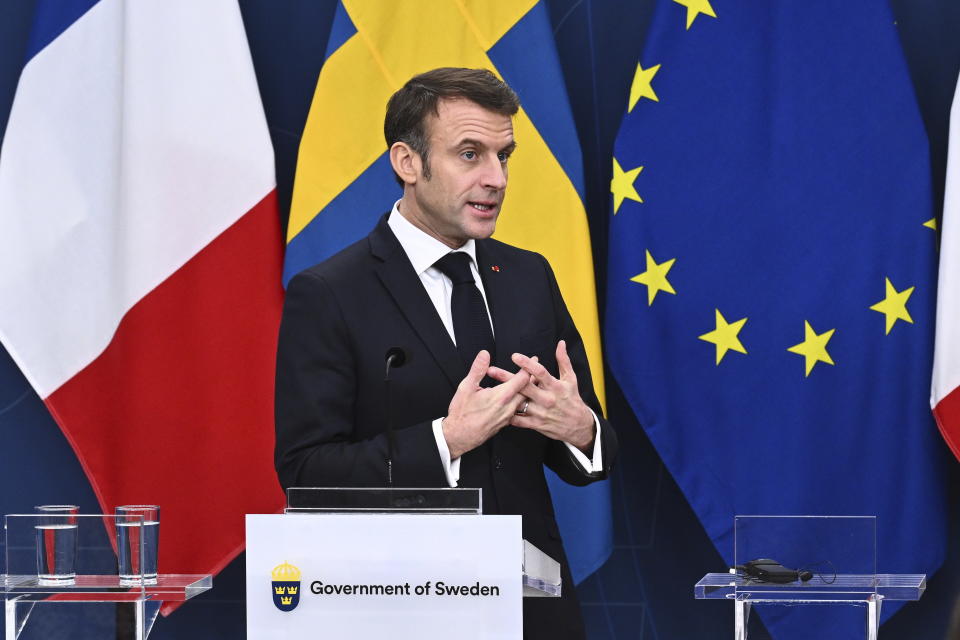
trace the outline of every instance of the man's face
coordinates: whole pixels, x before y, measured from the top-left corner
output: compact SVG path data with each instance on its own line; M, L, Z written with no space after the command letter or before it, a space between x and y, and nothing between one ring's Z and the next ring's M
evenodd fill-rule
M437 115L429 114L425 126L429 144L429 179L424 177L422 169L413 185L407 185L412 202L405 196L401 211L416 226L453 248L461 247L468 239L487 238L493 234L504 197L507 180L507 161L514 147L511 117L489 111L472 102L462 99L444 99L438 102Z

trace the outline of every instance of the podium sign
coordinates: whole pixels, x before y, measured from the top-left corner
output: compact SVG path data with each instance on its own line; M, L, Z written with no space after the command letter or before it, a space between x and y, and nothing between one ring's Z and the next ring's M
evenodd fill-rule
M520 575L522 560L521 518L517 516L369 514L246 515L247 639L266 640L304 637L417 639L522 639L522 587Z

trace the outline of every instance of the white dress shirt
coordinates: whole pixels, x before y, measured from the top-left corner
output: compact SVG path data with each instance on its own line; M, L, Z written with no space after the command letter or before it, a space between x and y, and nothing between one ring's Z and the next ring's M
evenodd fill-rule
M452 340L456 344L451 306L452 281L433 265L443 256L454 251L465 253L470 256L470 269L486 306L486 296L477 266L475 241L471 239L458 249L452 251L449 247L416 227L400 214L398 200L394 205L388 223L415 270ZM449 485L454 488L459 482L460 458L452 459L442 429L443 416L432 421L433 431ZM565 443L578 463L589 474L602 467L598 417L593 413L596 435L591 460L572 444ZM493 326L490 318L492 332Z

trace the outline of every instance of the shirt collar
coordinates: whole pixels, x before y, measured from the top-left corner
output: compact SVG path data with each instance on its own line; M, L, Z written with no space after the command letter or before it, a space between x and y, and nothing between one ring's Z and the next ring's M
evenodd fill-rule
M417 274L420 275L435 264L435 262L447 254L455 251L467 253L476 266L476 244L474 239L470 239L459 249L452 250L446 245L415 226L399 213L399 199L394 205L388 220L388 225L400 243Z

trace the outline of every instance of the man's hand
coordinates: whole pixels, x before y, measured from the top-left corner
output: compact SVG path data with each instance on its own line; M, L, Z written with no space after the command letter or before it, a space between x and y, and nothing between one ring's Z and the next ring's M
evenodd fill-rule
M490 354L484 350L478 353L467 375L461 382L449 406L447 416L442 423L443 434L450 452L451 459L457 458L482 444L510 422L520 405L525 399L520 390L530 385L530 374L523 369L514 374L507 373L502 379L497 379L503 383L492 388L481 388L480 383L490 366Z
M509 423L517 427L534 429L550 438L569 443L590 456L596 434L593 414L580 397L575 372L566 350L565 341L560 340L555 353L561 378L554 378L538 360L522 354L513 354L512 361L520 367L519 373L525 372L530 374L530 382L519 391L528 399L525 415L513 415ZM504 383L517 375L496 367L490 367L486 374L494 379Z

